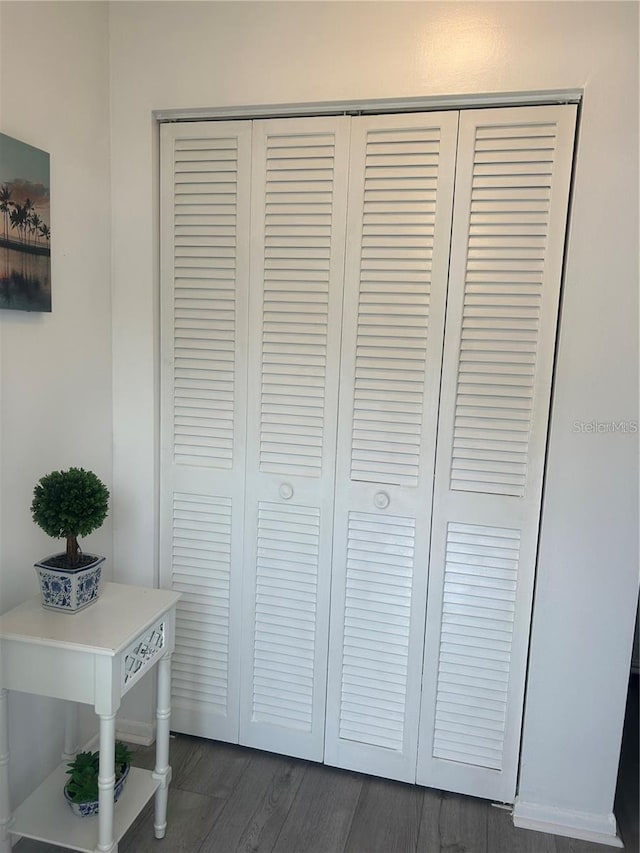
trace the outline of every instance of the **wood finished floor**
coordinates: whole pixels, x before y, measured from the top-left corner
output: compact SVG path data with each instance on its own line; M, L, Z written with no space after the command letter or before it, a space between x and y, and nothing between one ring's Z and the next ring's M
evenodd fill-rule
M612 847L513 828L510 813L485 801L402 784L240 747L178 735L171 740L172 785L170 791L167 835L161 842L153 838L152 802L119 844L119 853L611 853ZM636 677L627 720L616 807L627 852L638 852L638 690ZM14 848L15 853L62 853L60 848L24 839ZM152 767L153 749L136 748L135 764Z

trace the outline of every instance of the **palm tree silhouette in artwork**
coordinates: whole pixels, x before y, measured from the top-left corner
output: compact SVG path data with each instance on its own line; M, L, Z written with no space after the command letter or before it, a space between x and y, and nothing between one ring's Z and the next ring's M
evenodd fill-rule
M8 238L8 232L9 218L13 203L11 199L11 189L7 184L3 184L0 188L0 211L2 212L4 221L4 237L6 241Z
M34 234L34 243L37 243L40 235L40 225L42 224L42 220L37 212L33 211L29 216L28 224L30 233Z
M0 211L3 215L4 225L4 243L9 248L14 248L19 251L27 251L31 253L48 254L51 234L50 229L36 209L36 205L30 197L25 198L22 203L11 198L15 188L6 182L0 186ZM21 248L15 243L22 244Z
M23 226L23 237L28 247L29 245L29 235L31 232L30 222L32 214L34 211L34 205L31 199L27 197L23 204L24 219Z
M48 244L50 240L50 228L47 224L43 223L39 226L39 231L41 235Z
M23 205L14 203L13 208L10 213L10 220L12 228L18 232L18 236L21 241L26 243L26 237L25 230L26 232L27 213Z

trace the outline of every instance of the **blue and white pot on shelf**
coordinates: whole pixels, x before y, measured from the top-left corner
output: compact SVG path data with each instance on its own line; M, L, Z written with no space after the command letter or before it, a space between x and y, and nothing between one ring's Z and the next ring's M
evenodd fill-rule
M65 785L63 791L65 799L76 816L81 817L88 817L99 814L99 801L94 801L77 803L72 800L68 793ZM114 803L118 801L128 777L130 768L130 764L125 764L122 769L122 774L114 787Z
M96 601L99 595L101 570L105 557L85 554L85 558L91 558L90 562L75 569L59 568L55 566L56 559L64 555L56 554L46 558L34 565L39 578L43 607L70 613L74 613L88 606Z

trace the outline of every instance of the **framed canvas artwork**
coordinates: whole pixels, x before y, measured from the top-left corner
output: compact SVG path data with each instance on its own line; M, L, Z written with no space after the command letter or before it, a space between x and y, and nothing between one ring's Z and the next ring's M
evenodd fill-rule
M49 153L0 133L0 309L46 312L51 312L50 158Z

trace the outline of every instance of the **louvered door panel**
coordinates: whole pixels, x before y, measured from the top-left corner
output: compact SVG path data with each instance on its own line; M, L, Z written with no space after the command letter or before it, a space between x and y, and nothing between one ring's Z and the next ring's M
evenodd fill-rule
M426 356L429 319L431 274L436 214L436 200L440 161L440 127L397 130L378 127L366 132L358 311L357 320L351 463L351 480L416 486L419 476Z
M246 515L245 626L243 631L241 743L321 761L323 754L331 555L342 289L343 285L349 119L335 117L324 119L288 119L254 123L252 225L253 234Z
M343 330L336 493L326 759L329 763L414 782L419 700L419 674L422 650L433 467L446 292L457 123L457 113L364 117L353 120Z
M465 112L461 113L434 499L420 741L417 779L421 784L508 801L514 799L546 438L576 111L573 105Z
M265 179L262 331L262 375L260 421L260 471L314 477L321 476L323 456L330 278L332 259L333 212L336 189L334 185L335 135L318 132L291 137L286 131L283 135L269 135L266 145Z
M239 665L238 646L241 570L243 542L243 493L246 405L246 338L249 248L249 212L251 128L247 123L164 124L161 133L162 332L161 505L161 584L184 593L178 606L172 692L172 724L178 732L238 741Z
M172 576L171 588L181 592L182 596L176 620L176 647L172 660L172 704L174 709L184 708L189 715L192 703L207 705L215 714L226 715L229 698L229 658L231 563L231 499L176 493L174 497L173 515Z
M518 579L520 539L519 531L488 526L450 523L447 531L442 609L441 641L438 655L433 754L437 758L465 762L501 771L504 742L516 594Z
M451 489L518 496L524 495L533 403L536 357L541 315L543 272L547 248L552 178L556 152L556 131L554 125L530 126L526 124L505 130L504 126L478 128L475 143L468 232L466 278L463 306L450 485ZM527 202L526 218L521 219L518 205Z
M174 219L173 292L174 329L173 368L174 392L174 456L178 464L231 468L233 464L234 425L233 421L236 305L235 296L238 141L235 136L223 138L193 137L175 139L174 147L173 215Z
M277 726L285 720L288 727L311 733L313 719L314 666L316 655L317 599L320 536L319 509L259 502L258 509L257 555L255 601L256 613L254 627L252 719Z
M353 512L348 518L348 535L343 654L342 661L340 709L340 739L356 742L369 742L378 747L401 751L404 742L405 710L409 673L409 648L415 543L415 520Z

